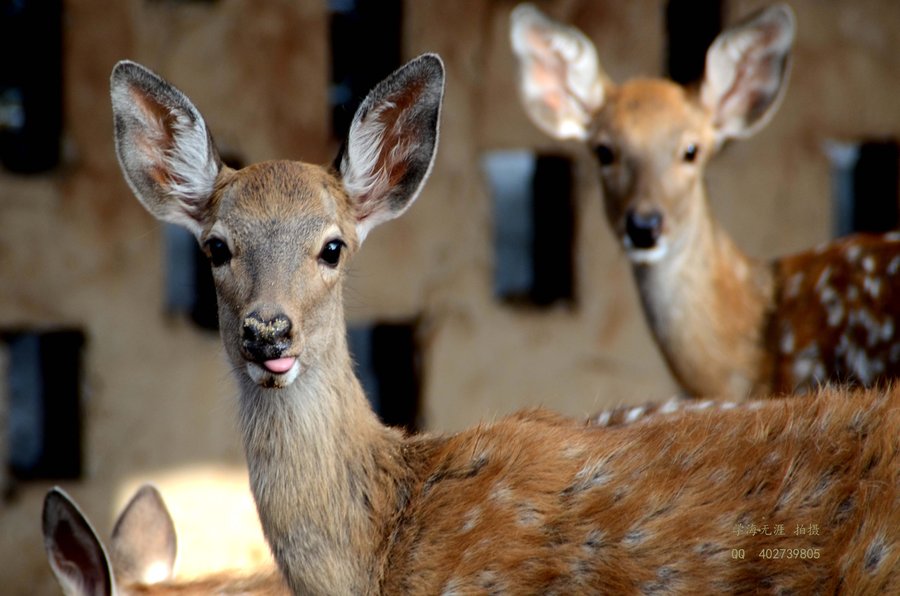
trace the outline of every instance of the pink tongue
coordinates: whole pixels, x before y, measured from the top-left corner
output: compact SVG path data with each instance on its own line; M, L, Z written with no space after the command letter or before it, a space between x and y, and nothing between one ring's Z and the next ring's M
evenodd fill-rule
M278 359L270 360L263 362L264 367L270 371L279 374L284 373L291 369L296 359L293 357L287 357Z

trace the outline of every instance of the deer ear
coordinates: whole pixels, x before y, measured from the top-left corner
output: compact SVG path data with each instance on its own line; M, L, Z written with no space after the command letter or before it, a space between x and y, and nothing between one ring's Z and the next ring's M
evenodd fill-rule
M153 215L162 220L186 226L198 237L218 173L222 164L202 116L184 94L145 67L130 61L121 61L114 67L111 77L111 95L114 118L116 152L126 179L136 196Z
M610 83L601 69L593 43L577 29L552 21L531 4L522 4L511 12L511 44L519 63L519 89L526 111L534 123L546 133L558 139L587 139L592 116L603 105L605 89Z
M720 34L707 52L705 74L701 89L701 102L711 112L719 143L727 139L750 136L764 126L775 113L784 93L790 68L790 54L795 32L795 20L792 10L787 5L774 5L751 16L741 23Z
M440 112L444 86L444 65L436 54L425 54L409 62L377 85L363 101L354 116L342 154L338 157L337 168L356 212L357 234L361 242L372 228L403 213L417 197L432 168L438 142Z
M173 576L177 549L177 539L174 524L164 501L156 488L149 484L141 487L132 498L120 515L114 527L111 543L111 559L115 570L121 581L152 584L167 580Z
M64 593L69 596L95 596L100 594L111 595L114 590L114 577L104 547L91 525L71 498L61 488L55 487L50 490L45 498L42 516L42 524L45 548L51 568Z

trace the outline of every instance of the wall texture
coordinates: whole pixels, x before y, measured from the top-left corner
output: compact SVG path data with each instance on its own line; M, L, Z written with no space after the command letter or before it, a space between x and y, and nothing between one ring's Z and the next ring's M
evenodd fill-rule
M140 481L157 481L171 505L181 534L183 576L223 567L265 565L268 555L255 524L235 422L234 387L217 337L163 311L163 270L160 228L132 197L120 175L112 147L108 77L115 60L128 57L152 67L187 92L202 111L220 146L250 162L279 157L325 163L338 147L330 135L326 84L330 75L326 2L276 0L207 2L82 0L65 2L65 129L63 165L50 174L24 177L0 171L0 328L75 326L86 331L86 471L83 481L64 484L107 536L116 512ZM676 391L646 330L627 264L602 218L599 187L583 149L550 141L529 123L518 103L507 21L513 2L507 0L411 1L405 3L404 54L407 59L427 50L442 54L448 73L440 152L426 190L405 217L371 233L346 283L347 315L351 322L420 318L424 365L423 416L429 428L452 430L522 407L543 404L580 417L605 406L664 398ZM766 258L827 240L830 228L829 166L822 147L825 139L900 136L900 4L889 0L795 0L799 31L789 91L778 115L757 137L729 147L710 167L708 179L713 211L749 253ZM531 148L571 154L576 164L575 306L541 311L507 307L492 298L491 203L478 161L485 150ZM661 73L665 43L662 0L550 0L538 3L556 17L582 27L597 44L606 71L615 79ZM21 563L0 566L0 581L5 593L57 593L44 557L39 531L40 505L49 483L23 483L0 506L0 559ZM725 1L729 22L766 3L756 1Z

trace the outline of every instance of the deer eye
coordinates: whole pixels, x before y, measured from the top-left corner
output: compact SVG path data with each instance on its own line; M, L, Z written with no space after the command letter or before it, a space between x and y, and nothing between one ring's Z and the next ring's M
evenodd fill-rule
M227 263L231 260L232 254L228 247L226 242L218 238L214 237L207 240L204 245L208 256L213 267L218 267Z
M344 242L340 240L331 240L325 244L320 253L318 258L320 262L329 267L333 268L337 266L339 262L342 250L346 246Z
M699 148L696 144L692 143L685 148L683 155L683 161L690 163L695 161L699 152Z
M606 144L600 144L595 147L594 152L599 162L603 166L607 166L613 164L615 161L615 154L612 148Z

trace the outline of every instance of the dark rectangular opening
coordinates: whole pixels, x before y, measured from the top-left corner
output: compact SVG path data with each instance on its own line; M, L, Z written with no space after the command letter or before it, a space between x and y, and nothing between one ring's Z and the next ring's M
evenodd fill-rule
M216 293L209 262L196 240L191 232L180 226L172 224L164 224L164 233L166 273L166 311L171 314L187 315L200 329L218 331L218 317Z
M540 155L537 160L533 183L533 212L534 232L533 265L534 271L531 301L538 306L548 306L560 301L572 302L573 296L573 258L574 218L572 164L568 157L549 155Z
M331 68L330 100L332 112L332 131L336 138L343 139L346 135L356 109L366 95L375 85L401 65L402 57L402 2L398 0L329 0L328 5L330 13Z
M853 176L853 185L854 197L852 215L852 231L881 233L896 229L898 225L898 165L900 165L900 150L895 140L871 140L860 143L858 159Z
M833 234L837 237L859 232L881 233L897 229L900 224L900 159L900 146L894 139L870 139L857 142L828 141L825 146L831 165L833 216Z
M416 336L417 324L413 323L384 323L350 326L348 333L348 342L353 355L357 374L373 408L385 424L404 428L411 432L418 430L420 423L421 358Z
M665 22L667 40L666 51L666 75L678 84L687 85L697 83L703 78L706 52L722 28L722 0L670 0L666 3Z
M83 332L75 330L61 330L48 332L32 332L24 331L4 333L3 337L8 351L6 378L9 402L7 424L9 468L13 477L24 480L43 479L76 479L82 476L82 410L81 405Z
M62 0L0 0L0 73L0 162L11 171L19 173L37 173L56 167L60 158L60 142L63 122L62 19Z
M560 302L571 303L574 298L574 209L572 163L568 157L557 155L536 155L529 151L498 151L485 154L482 163L493 197L495 263L494 268L494 292L497 297L510 304L546 307Z

